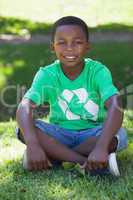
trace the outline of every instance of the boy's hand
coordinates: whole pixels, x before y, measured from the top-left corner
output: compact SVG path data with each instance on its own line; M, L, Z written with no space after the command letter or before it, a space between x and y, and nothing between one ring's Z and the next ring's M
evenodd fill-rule
M95 170L99 168L103 168L107 166L108 158L108 151L107 151L101 147L95 147L91 153L89 155L87 160L84 164L83 167L88 170Z
M31 143L27 145L27 155L28 169L32 171L33 170L43 170L43 169L45 170L52 166L51 162L49 161L45 153L39 144L35 143L36 144Z

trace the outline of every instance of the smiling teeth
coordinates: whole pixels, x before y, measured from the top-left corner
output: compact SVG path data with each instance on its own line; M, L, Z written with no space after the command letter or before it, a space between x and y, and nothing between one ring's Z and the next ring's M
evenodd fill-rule
M77 58L74 56L66 56L66 58L71 59Z

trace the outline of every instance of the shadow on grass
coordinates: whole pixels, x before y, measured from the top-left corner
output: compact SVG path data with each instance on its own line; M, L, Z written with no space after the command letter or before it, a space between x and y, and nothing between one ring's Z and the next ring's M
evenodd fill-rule
M7 34L24 35L28 33L31 34L47 34L51 32L52 28L52 24L48 23L45 23L33 22L29 20L23 20L18 18L12 17L2 17L1 15L0 20L0 34ZM99 26L92 28L93 27L89 27L89 30L92 31L133 31L133 27L132 25L128 25L116 23L108 23L110 24L100 25Z

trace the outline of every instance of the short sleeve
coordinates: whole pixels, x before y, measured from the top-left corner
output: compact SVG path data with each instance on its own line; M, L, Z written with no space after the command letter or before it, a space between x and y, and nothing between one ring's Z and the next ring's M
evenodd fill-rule
M101 98L104 103L109 97L110 97L114 95L119 93L117 89L114 85L112 81L112 77L110 72L108 68L104 67L103 68L99 70L96 74L96 75L95 79L97 88Z
M30 88L25 94L23 98L27 98L31 100L36 104L39 105L43 104L43 103L48 101L47 88L48 78L48 74L45 72L40 68L40 69L36 74L33 80L32 84Z

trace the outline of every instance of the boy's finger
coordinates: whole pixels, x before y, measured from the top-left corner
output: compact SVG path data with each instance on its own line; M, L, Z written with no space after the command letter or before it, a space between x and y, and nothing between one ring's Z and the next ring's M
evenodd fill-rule
M87 164L87 162L86 162L82 165L80 165L81 170L82 169L85 169Z
M51 162L48 160L47 159L48 163L48 166L51 167L53 166Z

